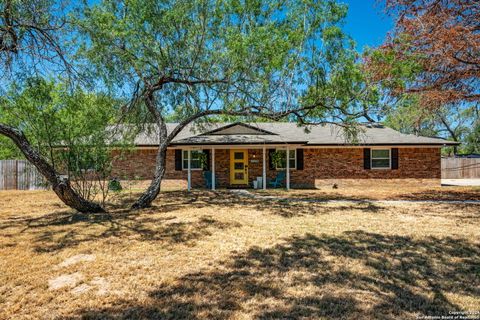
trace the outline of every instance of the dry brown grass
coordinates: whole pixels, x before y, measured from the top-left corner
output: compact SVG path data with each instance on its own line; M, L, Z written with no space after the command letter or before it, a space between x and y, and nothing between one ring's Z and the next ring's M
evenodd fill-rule
M407 186L401 186L380 184L377 186L372 185L363 187L355 186L343 186L335 189L331 187L323 187L319 189L311 189L303 190L293 189L287 192L282 189L268 189L265 191L261 190L255 191L261 194L268 195L274 195L286 198L303 198L323 200L329 200L333 199L340 200L346 200L350 199L361 200L415 200L419 201L424 200L480 200L480 187L439 186L435 187Z
M412 318L416 315L445 315L454 310L477 310L480 303L480 205L465 205L408 203L396 205L369 202L357 203L309 203L239 197L227 192L196 191L189 194L182 191L165 192L153 208L137 212L129 212L114 208L109 215L81 216L67 209L49 192L0 192L0 318L25 319L62 319L66 318L109 319L198 319L227 318L238 319L261 318L342 318L349 319L372 318ZM72 284L59 289L49 289L49 280L74 274Z

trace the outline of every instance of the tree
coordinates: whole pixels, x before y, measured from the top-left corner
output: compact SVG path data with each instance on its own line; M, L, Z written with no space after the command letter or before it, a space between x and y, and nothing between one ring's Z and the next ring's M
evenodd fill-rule
M53 72L58 68L62 70L71 70L71 66L67 61L65 53L60 45L61 34L65 27L65 15L62 7L57 1L43 0L0 0L0 78L2 82L0 90L5 91L14 77L19 81L27 77L38 74L46 70ZM65 204L81 212L103 212L104 210L100 205L86 199L73 189L68 179L63 179L46 157L32 145L20 126L16 127L0 121L0 135L10 139L21 151L25 158L35 166L51 185L53 190ZM5 108L4 103L9 100L3 97L0 107Z
M475 127L479 121L477 109L473 106L468 108L454 104L445 105L438 109L433 111L428 111L419 107L417 99L404 100L401 104L400 104L386 111L386 115L384 123L388 126L404 133L426 136L441 136L457 142L463 142L463 146L455 146L442 149L442 152L447 154L468 153L475 152L479 146L474 147L475 135Z
M434 0L386 0L386 10L396 17L395 28L386 43L368 57L368 69L375 80L382 81L388 85L394 95L406 93L416 94L420 97L420 105L428 110L433 110L447 104L476 103L480 102L480 94L478 90L480 86L480 27L478 23L480 12L480 5L479 1L451 0L444 1Z
M15 145L11 140L3 136L0 136L0 160L5 159L19 159L23 157L22 153L21 152Z
M106 129L116 116L115 101L106 95L88 93L78 88L74 89L67 88L63 85L37 78L30 78L21 86L12 86L5 96L0 99L0 121L6 126L13 128L22 128L22 137L28 137L29 146L53 172L79 196L89 202L94 203L96 196L102 194L100 200L103 204L108 192L107 186L111 160L109 145L115 143L111 131ZM60 173L68 178L60 178Z
M473 153L475 153L480 154L480 118L477 113L477 115L476 122L475 122L471 131L467 136L465 139L465 145L464 152L468 154ZM477 108L477 112L478 114L478 110Z
M22 77L26 74L39 73L46 71L71 71L72 66L66 57L65 41L62 36L66 33L67 25L65 9L68 5L62 1L50 0L0 0L0 70L6 71L1 76L9 77L13 74L17 77Z
M220 115L277 120L287 117L303 125L331 123L340 120L350 124L367 114L365 88L357 81L361 78L352 41L341 31L340 24L346 13L346 6L331 0L284 1L280 0L268 1L264 0L248 1L228 0L224 1L138 0L119 1L105 0L86 8L76 21L80 33L85 36L83 55L103 78L106 86L124 90L131 95L130 110L142 105L148 110L156 125L159 144L155 174L150 186L134 204L132 208L142 208L150 205L159 193L165 169L166 148L172 140L188 123L208 121L209 117ZM165 118L173 110L180 121L177 127L167 133Z
M386 10L396 18L395 28L384 45L366 53L364 67L369 81L378 85L384 93L389 105L384 111L388 125L405 132L427 135L441 135L452 140L461 142L475 141L473 128L478 121L478 105L480 98L479 89L480 61L480 29L478 23L480 4L476 1L450 0L446 1L428 0L386 0ZM457 154L457 146L452 149ZM470 147L459 150L473 149Z

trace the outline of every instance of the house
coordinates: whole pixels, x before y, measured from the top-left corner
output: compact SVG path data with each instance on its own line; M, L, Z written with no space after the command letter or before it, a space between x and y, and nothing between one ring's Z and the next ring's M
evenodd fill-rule
M275 179L279 172L284 171L282 185L287 188L311 188L336 184L402 183L411 182L427 185L440 185L441 171L441 147L457 144L443 139L404 134L379 124L363 125L356 142L349 142L344 136L342 128L336 125L314 126L308 130L293 123L209 123L206 128L192 125L186 127L172 142L167 151L166 171L163 183L187 184L189 188L205 187L206 183L205 174L210 175L213 189L220 187L250 187L257 178L262 176L260 188L267 188L269 184L263 184L265 180ZM113 165L113 175L125 179L151 179L154 169L159 135L152 133L141 132L134 140L136 147L133 151L115 158ZM168 124L167 129L172 130L177 124Z

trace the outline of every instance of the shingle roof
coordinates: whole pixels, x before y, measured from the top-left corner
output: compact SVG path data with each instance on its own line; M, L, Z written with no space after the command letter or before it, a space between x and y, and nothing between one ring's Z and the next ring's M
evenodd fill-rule
M454 145L458 143L440 138L418 136L411 134L404 134L379 124L369 125L362 125L356 143L349 142L345 137L343 130L340 126L331 124L327 125L311 126L307 129L294 123L280 123L215 123L202 126L190 125L184 128L170 144L175 145L184 145L199 144L203 145L240 144L282 144L289 143L294 144L326 146L345 145L435 145L439 146L446 145ZM135 137L133 144L143 146L158 145L158 136L154 129L150 132L142 132ZM167 129L170 133L177 124L173 123L167 123ZM238 126L239 133L235 134L233 126ZM231 129L225 131L229 134L223 134L223 127ZM253 132L252 128L260 130L257 133ZM250 130L240 129L242 125Z

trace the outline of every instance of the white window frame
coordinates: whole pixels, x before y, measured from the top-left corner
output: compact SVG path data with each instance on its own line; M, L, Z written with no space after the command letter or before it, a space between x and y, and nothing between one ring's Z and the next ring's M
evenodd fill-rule
M188 164L187 162L187 167L183 166L185 165L185 161L188 161L188 155L185 155L185 153L188 153L188 150L186 150L182 149L182 170L188 170ZM203 153L203 150L190 150L191 152L191 162L193 159L193 154L194 152ZM192 166L190 170L194 171L199 170L203 170L202 165L200 162L200 168L193 168Z
M392 161L392 157L391 148L372 148L370 151L370 168L374 170L389 170L391 169ZM389 159L389 163L388 167L374 167L373 164L373 159L374 161L373 155L373 151L375 150L387 150L389 154L388 157L377 157L374 159L379 160Z
M293 151L294 155L293 160L295 161L295 165L294 167L290 166L290 170L296 170L297 166L297 154L296 149L290 149L289 151ZM281 168L276 165L276 167L275 169L279 171L284 170L286 170L286 165L285 168ZM276 149L276 151L287 151L286 149ZM290 157L290 160L292 160L292 157Z

